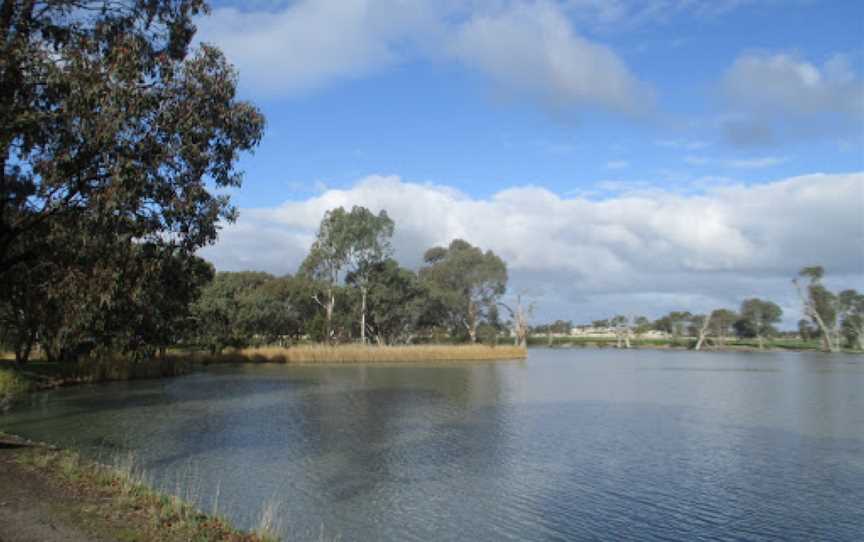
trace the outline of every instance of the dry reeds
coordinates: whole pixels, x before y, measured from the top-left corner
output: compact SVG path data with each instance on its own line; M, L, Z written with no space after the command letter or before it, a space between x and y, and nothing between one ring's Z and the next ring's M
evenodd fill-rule
M202 363L242 363L247 362L297 364L335 363L411 363L523 359L527 357L527 349L514 346L491 346L475 344L476 345L423 345L401 346L325 345L308 345L285 348L273 347L238 349L214 356L203 355L195 359Z

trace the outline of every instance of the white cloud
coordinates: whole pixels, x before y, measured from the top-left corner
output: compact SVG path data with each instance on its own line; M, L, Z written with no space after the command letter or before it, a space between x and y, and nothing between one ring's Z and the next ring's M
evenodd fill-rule
M555 4L547 2L525 3L519 2L502 11L490 13L477 13L460 28L450 46L450 51L464 62L487 74L509 92L524 93L558 106L599 106L607 109L629 113L641 113L651 106L653 99L652 91L632 74L623 61L609 48L586 39L575 33L568 19Z
M436 20L429 13L429 2L420 1L374 0L301 0L288 6L273 10L245 11L230 7L214 9L212 14L198 20L198 40L217 44L240 70L242 83L261 93L290 94L317 88L340 79L362 76L398 62L404 57L406 39L415 40L426 31L432 31L430 26Z
M864 121L864 80L853 71L847 59L842 55L836 55L820 66L792 55L752 53L740 56L724 75L721 86L731 108L731 112L721 117L721 124L731 142L747 145L773 142L778 139L795 137L802 138L854 132L861 138L861 126Z
M597 107L630 113L643 112L652 102L652 92L633 75L621 59L609 48L585 39L574 32L571 23L555 3L544 1L484 1L473 3L425 0L303 0L269 10L215 9L211 15L198 20L199 40L216 44L239 69L241 84L260 94L283 96L308 91L346 79L365 76L401 62L422 59L458 61L487 75L508 93L519 93L542 101L543 105Z
M560 196L536 185L506 189L487 199L475 199L447 186L406 182L397 177L369 176L347 190L331 190L302 201L289 201L275 208L243 210L238 223L225 229L217 245L201 252L222 270L261 269L277 273L294 272L307 251L323 212L337 206L363 205L375 211L386 209L396 222L395 248L397 257L405 266L419 266L424 249L458 237L498 253L507 261L512 274L511 291L528 288L540 298L541 315L566 317L599 316L616 311L645 312L675 309L709 310L708 303L736 306L744 296L765 296L791 306L795 303L789 280L802 265L823 264L831 274L864 283L864 261L859 247L864 246L864 173L837 175L815 174L754 186L724 184L700 195L680 195L659 189L619 195L600 200ZM689 299L686 306L670 307L668 299ZM607 305L611 298L619 305Z

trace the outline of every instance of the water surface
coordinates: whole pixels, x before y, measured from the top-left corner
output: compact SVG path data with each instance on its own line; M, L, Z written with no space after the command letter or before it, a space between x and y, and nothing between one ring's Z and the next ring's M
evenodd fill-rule
M256 527L263 507L275 507L286 538L360 540L812 540L855 541L864 539L864 365L861 357L807 353L695 353L689 352L533 349L527 361L446 365L290 367L273 365L217 367L180 379L69 388L39 395L31 407L0 419L0 428L38 439L79 446L103 457L133 453L156 485L194 498L206 512L215 507L243 527Z

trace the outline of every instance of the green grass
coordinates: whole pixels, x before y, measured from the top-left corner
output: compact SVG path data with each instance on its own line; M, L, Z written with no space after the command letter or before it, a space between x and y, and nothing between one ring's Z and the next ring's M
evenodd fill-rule
M75 518L87 530L102 537L119 540L184 542L188 540L246 542L269 542L278 540L276 533L275 506L267 504L261 514L262 519L259 531L249 533L238 530L215 512L207 515L182 498L157 492L148 486L145 475L135 466L134 458L120 458L109 465L87 460L76 452L68 450L56 450L37 446L18 452L17 461L47 476L75 497L70 503L64 501L66 516Z

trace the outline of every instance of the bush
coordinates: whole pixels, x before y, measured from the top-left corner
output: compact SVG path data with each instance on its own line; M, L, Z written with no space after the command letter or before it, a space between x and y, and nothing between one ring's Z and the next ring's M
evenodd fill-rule
M13 371L9 370L0 369L0 412L7 410L12 404L23 396L29 390L29 386L26 380Z

